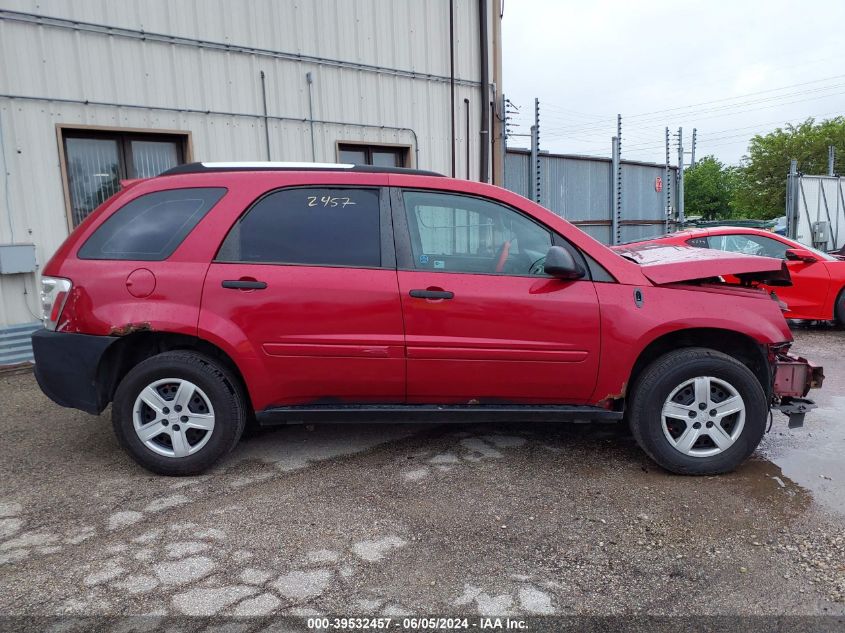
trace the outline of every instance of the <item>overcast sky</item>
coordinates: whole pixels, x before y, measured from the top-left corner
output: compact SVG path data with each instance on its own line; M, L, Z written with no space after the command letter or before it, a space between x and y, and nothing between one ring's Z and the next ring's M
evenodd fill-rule
M845 114L845 0L806 2L779 0L709 0L700 2L657 0L504 0L504 92L520 109L515 132L529 133L535 96L541 100L541 150L609 156L618 113L623 114L623 158L665 162L664 128L668 125L674 134L683 125L685 150L690 151L693 127L698 129L697 158L712 153L725 162L735 164L744 156L749 138L810 116L820 119ZM528 146L527 138L511 138L509 145ZM672 163L677 163L677 149L672 149Z

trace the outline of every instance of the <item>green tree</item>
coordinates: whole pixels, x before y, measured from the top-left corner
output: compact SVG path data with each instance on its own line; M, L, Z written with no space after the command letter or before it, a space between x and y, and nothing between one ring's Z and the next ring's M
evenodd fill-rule
M756 135L750 141L747 154L739 171L733 205L738 214L746 217L773 218L783 215L785 206L786 179L791 159L797 159L799 171L809 174L827 174L828 146L833 145L839 158L845 161L845 117L840 116L817 123L812 117L796 125L789 124L766 135Z
M736 178L735 168L728 167L712 156L706 156L684 172L684 199L686 216L700 215L707 220L730 217L731 213L731 201L734 194Z

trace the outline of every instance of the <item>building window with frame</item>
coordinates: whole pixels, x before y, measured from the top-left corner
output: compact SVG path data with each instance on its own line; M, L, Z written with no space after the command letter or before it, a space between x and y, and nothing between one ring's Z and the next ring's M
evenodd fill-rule
M408 158L409 148L405 146L388 146L342 143L338 143L338 155L340 163L348 163L360 165L370 165L382 167L408 167Z
M65 172L70 203L71 225L74 229L99 205L119 190L121 180L153 177L175 166L186 162L188 134L175 134L62 128L61 133Z

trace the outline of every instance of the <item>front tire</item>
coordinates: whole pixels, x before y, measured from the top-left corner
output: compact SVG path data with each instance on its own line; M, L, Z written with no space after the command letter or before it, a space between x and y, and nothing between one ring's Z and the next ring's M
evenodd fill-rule
M845 328L845 287L840 292L836 300L834 307L834 319L839 327Z
M171 351L146 359L131 369L118 386L113 401L112 422L119 443L142 467L157 474L175 476L196 475L206 470L231 451L241 437L247 416L242 396L236 380L227 370L209 357L189 351Z
M750 456L759 444L765 430L768 408L765 394L756 376L744 365L728 355L707 348L688 348L668 353L651 363L641 374L633 387L627 417L634 437L649 457L665 469L678 474L695 475L709 475L732 471Z

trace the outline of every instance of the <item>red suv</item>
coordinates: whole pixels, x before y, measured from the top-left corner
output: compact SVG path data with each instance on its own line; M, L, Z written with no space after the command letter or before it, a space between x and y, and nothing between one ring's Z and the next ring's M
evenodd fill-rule
M647 248L627 257L614 252L544 208L501 188L417 171L335 165L203 164L180 166L156 178L129 183L73 232L43 270L45 328L33 334L36 376L43 391L58 404L98 414L112 401L113 426L121 444L143 467L160 474L185 475L205 471L234 447L248 421L270 424L321 421L561 421L575 419L625 420L645 452L668 471L710 475L733 469L753 452L764 432L770 407L780 407L797 426L812 403L803 397L823 380L821 369L787 353L792 339L778 303L754 284L789 283L779 260L678 247ZM728 286L719 276L731 274L740 283Z

